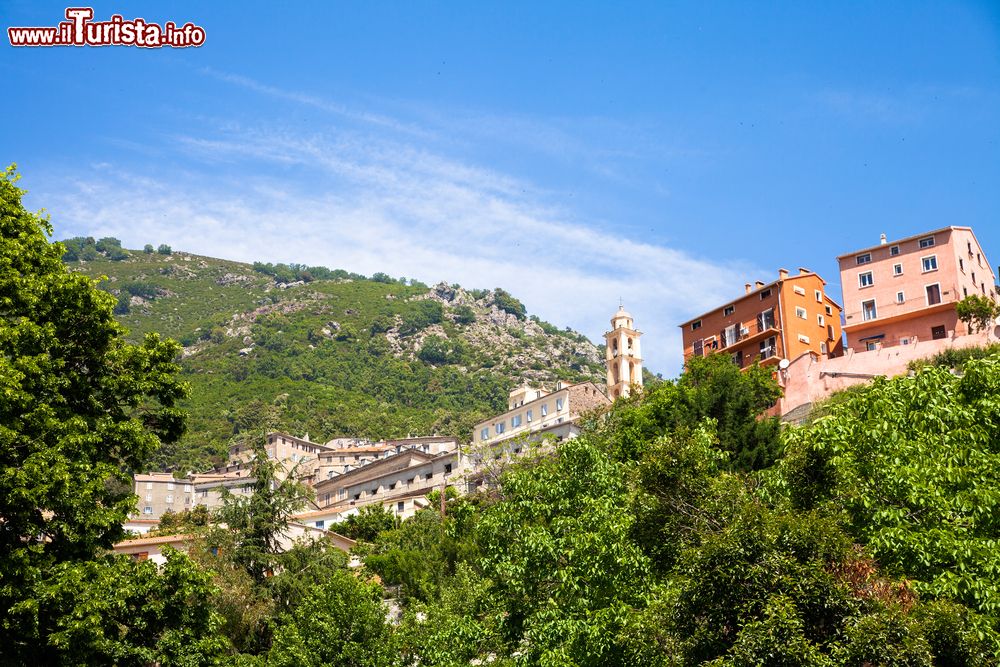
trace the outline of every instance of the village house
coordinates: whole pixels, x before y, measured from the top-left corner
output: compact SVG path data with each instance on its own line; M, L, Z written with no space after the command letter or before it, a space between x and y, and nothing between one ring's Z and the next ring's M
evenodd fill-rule
M346 509L377 503L382 504L404 518L409 516L420 507L413 499L425 496L433 490L443 488L453 481L452 477L458 473L459 454L455 451L432 454L410 447L388 457L317 483L315 487L315 502L320 509L334 507Z
M841 307L825 291L826 283L818 274L800 267L797 274L791 276L786 269L779 269L777 280L767 284L760 281L745 284L743 295L681 324L684 359L719 352L728 354L741 369L759 361L760 365L777 365L781 359L792 359L809 352L824 357L836 357L843 353L841 329Z
M957 317L955 303L974 293L996 300L995 275L971 228L950 226L889 242L883 233L881 243L838 256L843 290L847 347L857 351L871 351L879 348L912 344L920 340L936 340L967 335L967 328Z

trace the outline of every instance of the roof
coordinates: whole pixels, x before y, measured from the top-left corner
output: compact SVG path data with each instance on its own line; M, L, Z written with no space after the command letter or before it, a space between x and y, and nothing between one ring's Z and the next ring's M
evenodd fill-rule
M842 254L837 256L837 260L847 257L855 255L879 248L885 245L893 245L921 238L938 233L946 231L965 230L974 234L970 226L948 226L916 234L892 241L888 241L884 244L880 242L854 251Z
M186 534L175 534L173 535L151 537L143 537L124 540L115 544L115 548L121 547L146 546L185 541L193 539L193 536Z
M408 466L384 472L378 472L403 457L408 457L422 459L417 465L421 465L445 457L454 456L454 453L444 453L436 456L413 449L408 449L396 454L364 465L329 479L317 483L315 487L318 491L321 487L332 486L336 487L347 486L342 481L347 477L349 483L358 483L370 481L386 475L395 473L412 468L417 466Z
M773 287L780 283L799 279L804 277L815 276L825 285L828 283L814 271L808 271L804 273L789 274L784 277L780 277L772 282L756 287L748 293L745 293L732 300L724 302L723 304L679 324L678 327L683 328L691 323L704 318L721 309L739 302L757 294L763 290Z

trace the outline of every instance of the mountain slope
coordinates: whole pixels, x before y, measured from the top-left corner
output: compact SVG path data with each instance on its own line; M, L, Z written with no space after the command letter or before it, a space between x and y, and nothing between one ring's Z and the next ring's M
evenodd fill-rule
M247 429L280 428L318 440L343 435L377 438L436 432L467 437L473 423L505 408L508 389L523 382L549 384L558 379L603 381L602 352L583 336L525 316L523 305L503 290L468 290L444 284L431 288L418 283L404 284L380 273L371 278L320 268L251 265L188 254L114 250L107 253L90 253L88 261L68 261L71 268L103 280L99 285L119 298L117 312L134 340L151 331L180 340L184 346L182 369L192 392L185 405L190 414L188 434L177 444L160 452L155 466L201 468L221 458L230 437Z

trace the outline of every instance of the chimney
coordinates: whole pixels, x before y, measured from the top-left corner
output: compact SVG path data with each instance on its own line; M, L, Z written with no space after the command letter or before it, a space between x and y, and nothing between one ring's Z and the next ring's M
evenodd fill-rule
M885 233L880 234L880 245L886 245L887 243L887 237Z
M811 273L811 272L808 268L802 267L798 267L799 276L800 275L805 275Z
M759 281L755 281L755 288L758 289L764 286L764 284L763 282L758 280Z
M783 268L779 268L778 272L779 276L779 280L783 280L787 278L788 274L788 270Z
M745 292L746 294L750 294L752 290L752 288L751 283L747 282L745 285Z

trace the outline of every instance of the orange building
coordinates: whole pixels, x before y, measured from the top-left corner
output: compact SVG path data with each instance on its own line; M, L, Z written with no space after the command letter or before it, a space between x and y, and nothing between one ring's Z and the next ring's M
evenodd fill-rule
M995 275L971 228L951 226L889 242L883 233L880 243L838 257L844 301L847 347L859 352L915 343L922 340L953 339L968 333L967 328L957 317L955 304L966 296L977 294L996 300Z
M757 360L764 364L776 364L783 358L792 360L809 351L823 357L834 357L843 354L840 314L842 308L825 293L825 280L813 272L801 267L796 275L790 275L786 269L779 269L779 279L767 285L759 281L753 286L747 282L744 295L707 313L681 324L685 361L695 354L699 356L717 352L727 352L742 369Z

